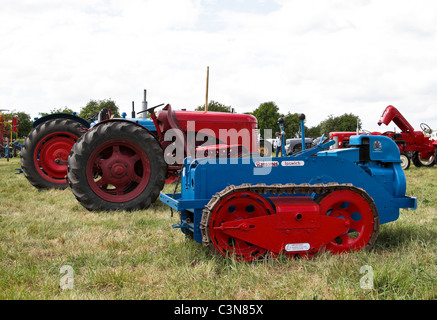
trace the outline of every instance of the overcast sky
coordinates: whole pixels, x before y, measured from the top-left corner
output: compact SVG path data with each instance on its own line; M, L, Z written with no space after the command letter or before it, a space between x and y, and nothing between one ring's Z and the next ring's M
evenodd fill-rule
M417 130L422 121L437 129L437 0L174 0L0 0L0 108L27 112L33 117L39 113L66 106L78 112L91 99L113 99L122 110L130 114L132 101L140 111L144 88L147 89L149 106L168 102L176 109L184 108L191 110L205 102L206 70L210 66L209 98L235 108L238 113L254 111L262 102L274 101L283 113L291 112L306 113L308 126L314 126L331 115L337 116L351 112L362 119L364 129L383 131L394 129L394 125L378 127L377 123L386 106L391 104L398 108Z

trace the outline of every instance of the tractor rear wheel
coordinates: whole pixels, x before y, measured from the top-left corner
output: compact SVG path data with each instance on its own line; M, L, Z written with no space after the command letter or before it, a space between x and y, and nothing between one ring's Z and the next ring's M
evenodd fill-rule
M434 154L430 157L427 159L425 159L421 158L420 154L421 153L417 151L413 153L412 160L413 164L417 167L421 167L422 166L426 167L430 167L434 166L436 161L435 156L435 154Z
M161 146L150 133L143 128L135 124L122 121L112 121L100 125L83 135L73 147L68 162L68 180L73 193L79 202L87 209L91 211L135 210L146 209L156 200L165 183L167 172L167 168Z
M66 179L67 173L67 167L66 163L71 149L78 139L83 133L80 123L73 120L60 118L47 121L33 129L31 131L25 140L20 154L21 158L21 165L24 175L32 185L39 189L64 189L69 186Z

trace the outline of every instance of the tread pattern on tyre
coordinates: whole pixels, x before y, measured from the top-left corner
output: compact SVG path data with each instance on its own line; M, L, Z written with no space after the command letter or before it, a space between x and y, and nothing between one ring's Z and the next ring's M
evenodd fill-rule
M418 151L415 151L412 156L411 160L416 167L431 167L435 165L436 161L435 156L434 159L430 164L426 164L422 163L420 159L420 155Z
M56 183L46 180L37 170L33 159L34 157L35 149L40 141L49 134L59 131L69 132L75 135L79 138L83 133L81 124L79 122L69 119L60 118L58 119L49 120L34 128L33 128L25 140L21 149L20 158L21 166L23 173L29 182L35 187L39 189L64 189L68 187L67 181ZM67 175L67 167L64 174Z
M84 134L75 144L70 153L68 164L68 182L73 193L77 200L87 209L91 211L138 210L147 209L158 197L160 192L164 186L167 174L167 165L164 160L164 155L161 146L149 132L135 124L118 121L113 121L102 124ZM118 139L127 140L136 144L145 152L148 157L151 169L149 183L140 195L133 199L125 202L116 203L105 200L98 196L92 189L88 183L86 173L87 163L93 151L100 145L111 140L120 140Z

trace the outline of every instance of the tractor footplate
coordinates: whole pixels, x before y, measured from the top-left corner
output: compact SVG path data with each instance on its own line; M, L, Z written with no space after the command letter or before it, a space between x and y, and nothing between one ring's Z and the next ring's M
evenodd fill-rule
M205 208L202 217L201 228L204 244L210 247L213 252L217 252L224 256L232 256L238 260L252 261L268 255L276 257L280 254L285 254L291 257L298 255L312 256L323 248L333 253L359 250L363 248L370 249L375 241L378 233L379 225L379 217L373 201L363 190L350 185L329 184L325 185L276 185L268 186L263 184L251 185L231 186L216 194ZM310 195L316 194L315 201Z

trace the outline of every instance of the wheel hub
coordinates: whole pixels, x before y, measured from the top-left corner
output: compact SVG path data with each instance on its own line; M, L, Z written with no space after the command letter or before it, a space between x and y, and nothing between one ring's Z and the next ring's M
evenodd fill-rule
M105 160L105 164L102 167L103 173L108 182L115 182L124 180L128 180L133 174L133 167L130 163L129 157L125 156L114 156L109 159Z
M88 180L92 189L101 197L106 200L114 202L123 202L132 199L142 192L147 185L150 177L150 166L147 155L139 148L127 141L112 141L101 146L94 152L88 165L89 171Z
M47 166L54 171L65 171L65 168L59 167L59 165L55 162L57 159L65 161L68 159L69 150L70 150L72 146L71 142L67 140L63 140L59 138L55 138L54 141L48 144L44 145L40 152L40 162L43 162Z
M67 162L69 153L77 138L71 134L65 133L54 133L56 134L49 135L37 145L34 160L37 170L44 174L47 180L54 181L58 181L58 179L64 179L65 175L66 167L65 163Z

